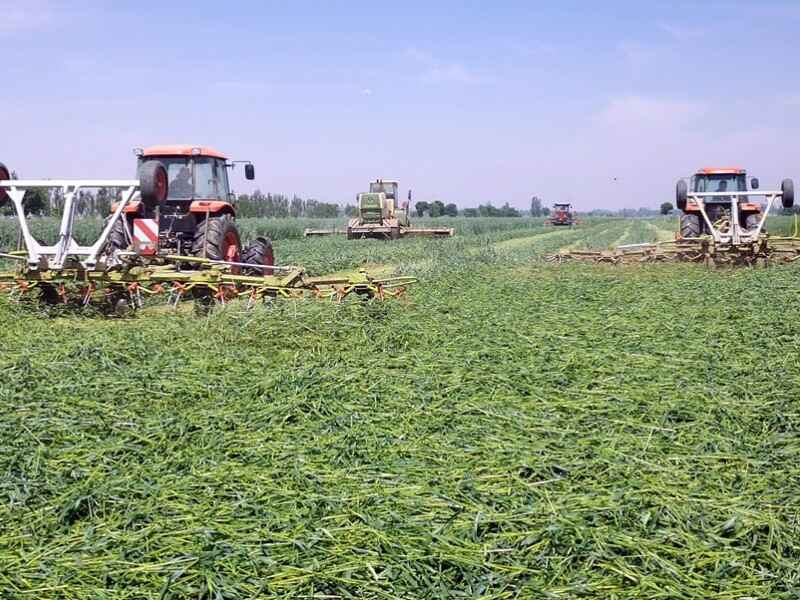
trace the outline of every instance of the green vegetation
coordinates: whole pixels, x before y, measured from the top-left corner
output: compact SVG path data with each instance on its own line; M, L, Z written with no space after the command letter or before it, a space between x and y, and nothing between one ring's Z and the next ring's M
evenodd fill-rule
M544 227L541 219L455 219L458 236L449 240L349 241L339 238L295 239L306 223L242 221L247 236L272 230L278 259L322 273L367 265L420 277L403 302L278 302L248 311L235 304L198 318L187 306L175 313L153 306L133 319L105 319L0 301L0 596L47 598L709 598L795 598L800 584L800 474L798 326L800 266L714 271L695 265L653 265L612 268L575 264L553 267L538 259L553 250L650 241L672 235L676 219L593 219L577 229ZM788 219L771 221L770 231L792 228Z

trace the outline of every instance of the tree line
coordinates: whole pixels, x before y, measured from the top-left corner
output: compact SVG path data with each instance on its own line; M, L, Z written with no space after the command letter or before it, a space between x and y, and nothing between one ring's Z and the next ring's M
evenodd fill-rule
M343 205L277 193L265 193L257 190L251 194L242 194L237 197L237 214L241 217L282 218L335 218L343 216L349 217L357 215L357 207L351 204ZM446 204L436 200L415 202L414 209L417 217L455 217L460 215L466 217L521 217L524 213L506 203L499 207L489 203L473 207L460 209L453 203ZM123 189L102 188L95 191L89 190L79 191L76 201L77 215L83 217L104 217L110 213L112 203L119 199ZM61 188L28 190L23 201L27 214L41 216L60 216L64 206L64 194ZM643 207L636 209L628 208L615 210L595 209L586 212L586 216L625 217L647 217L671 214L675 209L671 202L665 202L657 209ZM531 200L529 215L533 217L541 217L550 215L550 210L539 197L535 196ZM13 215L13 208L9 203L0 210L0 214ZM782 210L783 214L800 214L800 206Z

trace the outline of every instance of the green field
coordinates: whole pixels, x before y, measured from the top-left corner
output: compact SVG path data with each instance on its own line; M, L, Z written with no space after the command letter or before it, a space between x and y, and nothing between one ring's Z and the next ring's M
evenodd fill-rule
M800 263L762 269L710 270L698 265L597 266L584 264L550 265L541 258L552 251L670 239L676 220L590 220L577 229L555 229L531 219L458 219L458 236L448 240L348 241L340 238L302 239L297 234L307 223L242 221L246 235L270 233L280 263L305 265L314 275L363 267L419 277L402 300L383 302L275 302L249 311L235 303L200 316L187 305L175 312L152 305L133 318L111 319L0 299L0 597L7 598L498 598L797 598L800 593L800 365L796 356L800 338ZM789 233L790 218L771 219L770 231ZM14 243L7 222L0 222L0 248ZM98 224L82 224L88 237Z

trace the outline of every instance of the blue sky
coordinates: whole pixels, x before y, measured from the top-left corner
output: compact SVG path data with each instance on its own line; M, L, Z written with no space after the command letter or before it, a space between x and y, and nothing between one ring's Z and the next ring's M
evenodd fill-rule
M743 165L771 188L784 177L800 177L797 142L800 131L800 2L208 2L199 0L150 3L35 0L0 0L0 50L3 56L2 135L0 160L27 177L130 177L133 169L132 147L161 143L210 144L235 158L253 159L257 168L256 186L234 177L237 192L258 188L345 203L375 177L396 178L419 199L436 199L468 206L488 201L526 207L534 193L546 202L571 201L579 208L655 206L672 198L675 179L705 165Z

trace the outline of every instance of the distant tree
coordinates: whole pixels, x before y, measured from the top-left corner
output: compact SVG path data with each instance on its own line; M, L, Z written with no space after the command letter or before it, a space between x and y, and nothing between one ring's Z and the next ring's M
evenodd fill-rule
M531 204L530 213L532 217L541 217L543 214L543 210L542 203L541 199L534 195L531 199Z
M31 189L26 192L23 200L23 204L26 214L31 215L37 215L41 216L47 214L49 206L49 198L46 190L41 188L36 189Z
M352 217L357 216L358 212L357 206L349 204L346 204L344 208L344 215L348 217Z
M550 209L547 207L543 207L542 210L542 216L549 216L550 212Z
M303 216L305 207L302 199L295 195L292 199L289 208L289 215L294 218Z
M476 208L467 208L463 209L462 214L465 217L477 217L479 216L478 211Z
M441 216L444 214L445 208L444 204L441 201L437 200L430 204L429 216L436 218Z
M663 215L667 215L674 210L673 204L669 202L665 202L660 205L660 213Z
M454 217L458 217L458 208L454 203L450 203L444 206L444 214L447 216Z
M430 209L430 203L423 201L418 201L415 205L415 209L418 217L423 217Z
M507 201L501 208L501 216L506 217L520 217L521 213L515 208L510 206Z

